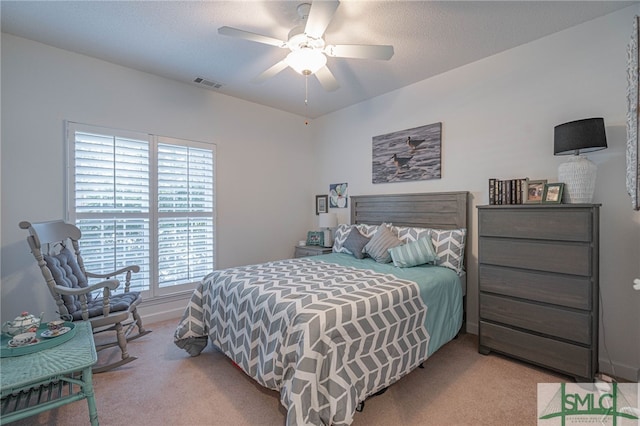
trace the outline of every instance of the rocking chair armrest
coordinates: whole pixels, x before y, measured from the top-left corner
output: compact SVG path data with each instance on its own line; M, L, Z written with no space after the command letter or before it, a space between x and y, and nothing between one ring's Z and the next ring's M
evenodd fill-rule
M120 284L119 280L115 279L110 279L84 287L72 288L61 286L56 284L54 287L57 293L67 295L73 295L78 296L83 294L87 294L97 290L103 289L107 287L111 290L115 290Z
M92 278L108 278L119 275L126 272L130 271L136 273L140 271L140 267L137 265L130 265L125 267L107 274L99 274L90 272L86 272L86 276Z

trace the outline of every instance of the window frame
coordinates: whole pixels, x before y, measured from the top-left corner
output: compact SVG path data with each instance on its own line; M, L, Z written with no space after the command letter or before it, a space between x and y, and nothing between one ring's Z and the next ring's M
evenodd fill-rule
M75 203L75 150L76 132L94 133L122 138L127 138L147 141L149 149L149 212L128 214L129 216L148 219L149 223L149 279L148 290L143 290L141 294L145 300L152 300L156 298L179 294L190 293L195 289L200 280L196 280L188 283L160 287L159 280L159 261L158 257L159 249L159 230L158 226L160 219L164 214L159 214L158 197L158 144L165 144L208 150L212 152L212 177L213 181L212 190L212 208L211 217L213 229L213 248L212 263L215 270L217 263L217 156L217 144L162 136L140 132L130 131L80 123L65 120L65 220L74 224L78 218ZM185 214L177 212L174 217L181 217ZM99 212L94 214L100 216Z

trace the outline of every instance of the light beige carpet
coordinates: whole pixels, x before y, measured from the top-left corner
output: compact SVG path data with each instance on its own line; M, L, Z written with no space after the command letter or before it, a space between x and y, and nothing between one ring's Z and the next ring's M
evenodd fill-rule
M129 344L129 351L139 359L116 370L94 375L94 383L100 425L124 425L284 425L285 412L279 401L279 393L261 387L209 345L200 356L193 358L173 344L173 333L178 320L145 325L154 332ZM536 383L571 381L567 377L495 354L484 356L477 353L477 336L465 334L446 345L424 363L425 369L417 369L390 387L386 393L367 399L363 412L356 413L353 425L536 425ZM89 423L86 401L81 401L17 422L13 425L83 425ZM99 355L104 360L104 352Z

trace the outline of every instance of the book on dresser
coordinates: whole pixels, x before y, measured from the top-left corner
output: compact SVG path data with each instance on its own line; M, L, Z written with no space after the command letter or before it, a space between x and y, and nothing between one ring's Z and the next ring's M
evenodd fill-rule
M527 205L500 205L478 206L479 352L485 354L493 351L507 355L575 377L577 381L593 381L598 368L598 325L599 267L599 205L586 204Z
M503 205L522 204L525 199L523 192L526 187L527 178L519 178L502 180L495 178L489 178L488 183L489 205Z

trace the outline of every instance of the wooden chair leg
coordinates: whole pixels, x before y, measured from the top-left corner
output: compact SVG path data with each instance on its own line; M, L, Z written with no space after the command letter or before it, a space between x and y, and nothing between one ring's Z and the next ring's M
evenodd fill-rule
M115 330L117 338L117 342L113 342L95 347L99 351L106 348L115 346L117 345L121 351L121 360L110 364L92 368L94 374L95 374L107 371L124 365L137 359L137 357L129 355L127 348L128 339L125 332L125 327L119 322L114 325L114 326L102 331L111 331ZM146 331L148 334L150 331Z
M136 308L132 313L134 319L138 328L138 334L146 334L142 322L142 320Z
M121 323L119 323L115 324L118 344L122 353L122 359L128 358L129 356L127 349L127 340Z

